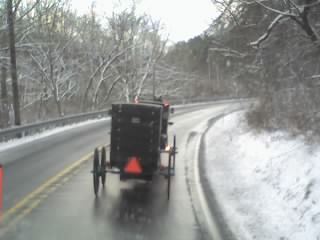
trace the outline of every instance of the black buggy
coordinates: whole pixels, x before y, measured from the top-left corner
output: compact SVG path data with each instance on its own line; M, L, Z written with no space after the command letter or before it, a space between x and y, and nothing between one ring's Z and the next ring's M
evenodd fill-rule
M157 105L162 106L162 120L161 125L162 123L161 131L160 144L161 150L165 150L165 149L168 145L168 126L174 123L170 122L169 121L169 117L170 113L174 113L174 109L169 107L171 106L170 105L168 101L162 99L162 97L154 97L153 99L140 97L142 98L136 98L136 103L140 103L153 104Z
M167 111L169 111L169 105L160 104L159 101L149 102L142 102L136 103L120 103L112 104L111 115L111 131L110 154L110 158L107 162L106 155L106 147L102 147L101 152L97 147L94 152L93 167L93 176L94 194L98 194L100 179L103 186L105 185L107 173L115 173L120 175L120 180L123 181L130 179L139 179L149 181L157 174L165 176L168 182L167 195L169 200L170 194L170 188L171 178L174 174L175 166L175 156L177 152L175 135L172 146L167 145L167 129L169 124ZM162 159L162 153L167 153L169 157Z

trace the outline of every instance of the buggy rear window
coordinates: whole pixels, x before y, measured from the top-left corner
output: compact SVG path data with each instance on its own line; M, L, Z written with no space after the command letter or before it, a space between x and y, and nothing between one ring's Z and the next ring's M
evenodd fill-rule
M141 123L141 119L138 117L132 117L131 119L131 123L136 124L137 124Z

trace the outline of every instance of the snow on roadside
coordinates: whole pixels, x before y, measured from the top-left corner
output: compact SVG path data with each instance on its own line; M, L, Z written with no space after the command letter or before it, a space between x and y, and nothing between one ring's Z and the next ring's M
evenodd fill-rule
M79 123L71 124L66 126L53 128L53 129L46 130L43 132L28 136L24 137L20 139L13 139L6 142L0 142L0 152L2 152L11 148L17 147L17 146L32 142L41 139L69 130L79 127L85 126L87 125L96 123L107 120L109 117L105 118L95 119L84 121Z
M226 220L232 231L238 239L257 239L261 240L280 239L285 240L320 239L320 147L307 145L302 139L290 139L285 133L254 133L246 124L244 117L244 112L238 112L226 116L218 121L210 128L205 136L206 156L206 175Z

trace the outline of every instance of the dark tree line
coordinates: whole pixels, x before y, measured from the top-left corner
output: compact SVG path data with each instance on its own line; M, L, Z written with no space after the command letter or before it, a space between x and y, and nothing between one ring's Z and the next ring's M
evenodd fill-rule
M249 114L249 121L256 126L271 129L286 129L298 133L318 133L319 107L319 81L320 65L318 60L320 56L319 40L320 24L320 2L316 0L287 0L277 1L273 0L265 1L258 0L248 1L212 1L221 7L222 11L220 16L213 25L213 28L219 28L220 34L214 31L213 36L217 43L215 47L219 49L219 44L223 43L224 47L230 51L240 53L231 58L237 64L237 68L228 69L229 75L260 100L259 106ZM223 56L219 61L223 61L229 56Z
M173 48L171 61L184 66L186 70L200 73L204 77L199 90L206 89L211 89L211 94L219 95L253 96L259 100L259 105L248 116L249 122L254 126L272 130L277 129L286 129L295 133L319 134L320 107L320 43L319 39L320 29L320 1L316 0L212 0L220 14L203 34L197 38L199 46L193 45L191 41L178 44Z

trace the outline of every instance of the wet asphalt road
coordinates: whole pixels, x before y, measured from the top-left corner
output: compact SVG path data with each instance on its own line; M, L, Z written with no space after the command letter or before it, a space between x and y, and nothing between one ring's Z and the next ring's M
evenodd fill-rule
M184 157L186 142L190 132L197 124L228 109L229 104L210 106L204 109L181 113L171 119L175 123L170 129L170 136L177 134L179 153L177 157L176 174L172 181L171 199L167 202L166 194L167 182L163 177L159 176L151 183L129 181L120 183L118 175L107 175L107 183L105 189L100 190L99 198L95 198L93 191L91 170L93 161L89 161L83 165L70 176L62 181L52 193L42 196L36 208L19 222L12 231L5 235L4 239L12 240L29 239L35 240L46 239L135 239L202 239L202 230L198 223L187 188L185 170ZM29 193L51 176L93 150L96 146L109 143L109 121L103 121L98 123L74 129L28 144L0 153L0 160L4 157L13 159L5 167L4 189L5 193L4 203L5 209L12 207L24 196Z

